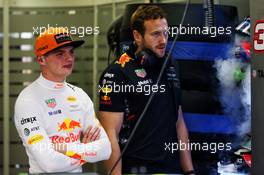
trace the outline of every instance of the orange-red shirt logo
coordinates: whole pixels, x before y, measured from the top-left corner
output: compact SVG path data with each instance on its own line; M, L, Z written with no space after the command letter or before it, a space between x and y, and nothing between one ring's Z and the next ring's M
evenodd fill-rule
M58 131L66 131L70 132L74 130L76 128L81 128L80 120L79 122L78 122L74 120L72 120L68 118L66 118L62 123L58 123Z
M127 53L123 53L125 54L122 54L118 61L114 62L117 64L119 64L123 67L124 67L126 63L130 61L132 58L127 55Z

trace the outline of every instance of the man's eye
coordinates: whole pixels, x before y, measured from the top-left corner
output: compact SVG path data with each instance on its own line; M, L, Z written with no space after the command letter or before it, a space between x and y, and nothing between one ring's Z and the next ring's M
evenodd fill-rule
M160 32L154 32L153 35L154 36L156 37L160 35Z
M63 56L63 53L61 52L57 53L56 52L56 56Z

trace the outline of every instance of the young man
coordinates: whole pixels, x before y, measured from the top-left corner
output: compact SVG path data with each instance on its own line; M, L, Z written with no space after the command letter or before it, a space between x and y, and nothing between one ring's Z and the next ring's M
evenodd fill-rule
M37 39L35 45L35 54L41 70L41 74L39 78L23 90L19 95L16 101L14 118L16 127L25 147L29 160L29 173L60 172L82 172L81 165L87 162L94 162L108 159L111 153L111 146L108 137L96 118L92 101L83 90L66 82L66 77L72 73L74 62L74 49L84 43L84 41L73 41L65 28L50 28L45 32L41 33ZM83 134L83 139L81 143L80 139L81 134Z
M165 72L162 77L159 85L155 86L159 74L165 58L168 35L167 31L168 27L167 21L164 12L158 6L152 5L143 5L138 7L131 17L131 27L134 39L134 43L127 52L109 66L103 73L100 80L100 120L106 131L110 139L112 146L112 153L110 158L106 163L107 170L110 170L120 155L122 149L126 143L129 136L144 108L150 96L150 91L156 93L150 105L134 135L124 155L113 172L114 175L119 175L122 173L148 174L159 173L180 173L182 169L185 174L195 174L192 163L190 152L188 149L173 152L165 146L178 144L179 142L188 144L188 132L182 114L180 98L180 89L177 71L174 66L171 73ZM172 66L171 60L166 69Z

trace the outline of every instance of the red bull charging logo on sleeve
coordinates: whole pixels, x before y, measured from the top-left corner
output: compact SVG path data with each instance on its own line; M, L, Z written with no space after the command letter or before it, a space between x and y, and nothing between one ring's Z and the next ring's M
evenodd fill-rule
M80 120L79 122L74 120L72 120L69 118L65 118L63 122L62 123L58 123L58 131L65 131L70 132L77 128L81 128Z

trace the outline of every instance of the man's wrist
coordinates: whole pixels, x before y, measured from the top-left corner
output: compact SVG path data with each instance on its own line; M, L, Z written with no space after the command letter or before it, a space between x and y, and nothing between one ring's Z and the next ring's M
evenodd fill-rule
M184 171L184 175L195 175L195 173L196 175L195 170L190 170L185 172Z

